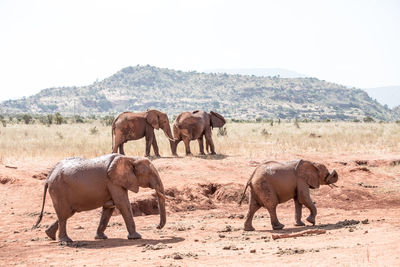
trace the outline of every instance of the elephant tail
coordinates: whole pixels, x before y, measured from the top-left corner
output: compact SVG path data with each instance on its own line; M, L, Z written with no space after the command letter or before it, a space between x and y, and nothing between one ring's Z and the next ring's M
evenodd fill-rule
M238 204L238 206L241 206L242 202L244 199L246 195L247 188L250 186L251 186L252 179L257 169L256 167L256 170L254 170L249 179L242 194L242 196Z
M114 144L115 146L114 142L115 128L114 122L113 121L111 134L112 138L112 151L114 151Z
M48 185L47 180L44 186L44 188L43 199L41 212L38 219L35 224L31 229L33 229L37 228L37 227L41 221L43 216L44 207L46 198L47 188L48 190Z

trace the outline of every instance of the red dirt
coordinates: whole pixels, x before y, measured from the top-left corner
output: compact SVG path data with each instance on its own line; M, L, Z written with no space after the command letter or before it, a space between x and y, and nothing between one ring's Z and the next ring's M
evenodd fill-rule
M287 155L271 160L308 159L326 164L329 169L336 169L339 175L338 188L323 186L311 193L318 210L316 226L294 227L294 207L292 200L277 207L280 221L286 225L283 230L273 231L270 224L268 212L264 209L257 211L253 224L257 231L247 233L242 230L247 207L246 203L239 208L236 203L240 198L244 186L257 163L268 159L219 156L153 159L153 163L159 171L166 190L168 216L166 226L161 231L155 228L159 220L158 215L146 215L158 213L155 207L155 196L151 190L141 190L139 194L130 193L137 228L144 238L140 240L128 240L122 217L115 212L106 231L109 240L93 240L99 218L99 210L75 214L68 222L68 234L75 242L70 246L62 246L48 238L44 232L46 226L56 219L51 200L48 196L40 229L29 230L36 220L41 207L44 179L56 160L33 162L7 162L16 169L0 165L0 266L19 265L133 265L140 264L156 266L183 265L279 265L283 264L298 265L349 265L362 266L369 265L392 266L400 264L400 155L341 155ZM310 230L321 230L318 235L290 236ZM290 238L273 240L272 235L287 234ZM303 220L309 212L303 208Z

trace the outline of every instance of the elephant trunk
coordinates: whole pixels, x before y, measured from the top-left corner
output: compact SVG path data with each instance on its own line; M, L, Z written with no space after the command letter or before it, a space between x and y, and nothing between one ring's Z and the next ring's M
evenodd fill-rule
M158 178L159 182L155 188L158 202L160 215L160 222L158 226L157 225L157 229L162 229L166 223L166 211L165 202L166 200L164 192L164 188L160 178Z
M174 137L173 137L171 129L169 123L166 123L166 125L163 129L163 131L165 135L170 141L171 143L171 141L175 141Z
M325 179L326 184L330 185L328 184L333 184L337 182L338 180L338 175L336 171L337 170L333 170L326 179L326 181Z

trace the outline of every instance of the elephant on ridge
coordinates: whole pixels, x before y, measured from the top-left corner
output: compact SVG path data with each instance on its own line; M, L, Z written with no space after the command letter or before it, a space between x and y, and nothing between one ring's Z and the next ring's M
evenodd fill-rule
M269 211L272 228L275 230L283 229L284 225L280 223L277 217L276 210L277 205L293 198L295 206L295 226L304 226L305 224L301 221L302 213L302 205L306 206L310 210L310 214L306 220L314 225L317 210L311 198L309 189L319 188L320 185L330 185L338 182L338 175L336 171L329 172L325 165L304 160L297 160L285 162L268 161L259 165L255 170L248 181L239 204L243 201L247 188L250 187L249 208L244 225L244 230L249 231L253 231L252 220L256 211L262 207L264 207Z
M109 154L104 156L91 159L80 158L78 157L65 159L56 164L45 181L42 208L38 219L33 228L36 228L42 219L47 190L49 191L58 220L57 220L45 230L46 234L55 241L57 229L59 242L73 242L68 236L66 230L66 225L67 221L74 213L84 211L90 210L102 207L102 212L95 239L108 239L104 233L115 207L119 209L125 222L128 233L128 239L137 239L142 237L136 230L130 202L128 196L128 190L135 192L139 192L139 187L155 189L158 200L160 215L160 222L157 228L162 229L166 222L165 200L163 184L157 171L151 162L145 158L138 158L128 157L118 154Z
M177 146L181 140L185 145L186 155L190 155L191 153L189 144L191 140L198 140L200 153L201 155L205 155L204 150L203 140L203 136L205 136L206 142L206 149L210 148L211 154L215 154L215 150L214 145L212 138L212 129L215 127L222 127L226 122L223 116L215 112L211 111L208 113L204 111L199 111L198 110L191 112L184 112L178 115L173 125L173 129L174 137L175 141L171 142L171 149L173 155L177 156Z
M145 137L146 143L145 155L146 157L150 156L150 149L152 145L156 157L160 157L157 142L154 133L154 129L158 130L160 128L162 129L165 135L171 142L175 141L172 134L167 114L156 110L148 110L145 112L136 113L132 112L124 112L118 115L114 120L112 124L112 153L117 153L119 148L119 153L125 155L123 145L130 140L137 140Z

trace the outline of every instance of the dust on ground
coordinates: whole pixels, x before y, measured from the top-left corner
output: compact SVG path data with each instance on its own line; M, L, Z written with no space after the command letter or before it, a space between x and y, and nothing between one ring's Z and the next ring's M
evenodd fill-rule
M137 229L144 239L138 240L128 240L125 225L117 211L112 218L106 231L109 240L93 240L100 216L100 209L76 214L68 220L68 234L75 241L69 245L63 245L49 239L43 231L57 218L48 195L42 222L38 229L30 230L39 215L42 199L44 179L56 160L25 161L14 161L0 166L0 265L69 265L90 266L114 265L131 266L136 264L156 266L235 265L265 266L282 264L323 266L342 265L362 266L369 265L391 266L400 264L400 155L389 154L359 155L338 154L334 155L309 154L305 155L286 155L281 157L253 158L218 155L152 159L164 183L167 201L167 223L162 230L155 229L159 219L154 191L141 189L139 194L130 193ZM294 227L294 205L292 200L278 206L278 217L285 226L284 230L272 231L268 213L264 208L258 211L253 222L256 232L243 232L244 217L247 211L247 203L237 206L246 182L256 165L265 160L289 160L301 158L325 163L329 170L336 169L339 175L338 188L322 187L311 192L318 210L316 226ZM300 236L273 240L272 235L300 234ZM314 234L303 234L309 230L325 230ZM303 220L308 214L308 210L303 209Z

